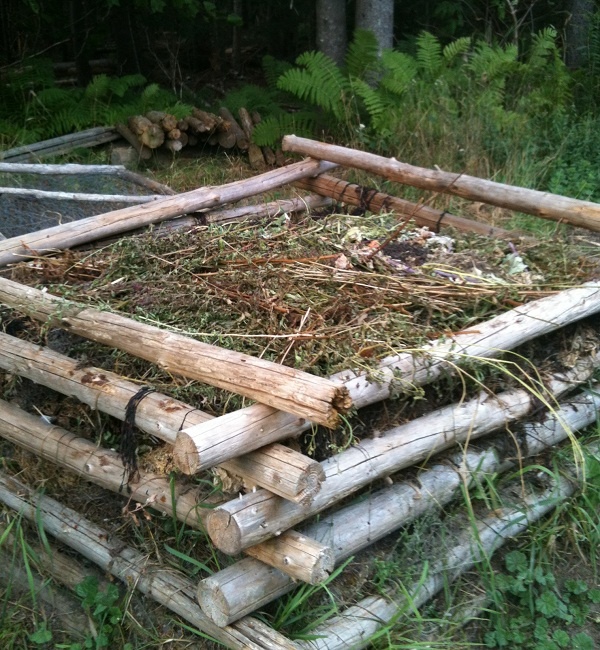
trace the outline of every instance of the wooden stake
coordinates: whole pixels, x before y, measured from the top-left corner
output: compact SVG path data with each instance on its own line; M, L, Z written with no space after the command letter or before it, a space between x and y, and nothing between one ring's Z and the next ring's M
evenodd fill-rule
M307 161L270 171L246 180L236 182L214 188L207 187L174 196L166 197L141 206L129 207L5 240L0 243L0 266L70 247L109 237L201 209L213 207L268 191L307 176L316 175L336 165Z
M428 190L456 195L469 200L477 201L534 215L546 219L562 222L600 232L600 205L592 202L573 199L540 191L507 185L462 174L458 174L416 167L390 159L364 152L288 135L284 137L282 147L284 151L290 151L313 157L317 159L333 161L339 164L372 172L394 181Z
M368 374L361 371L348 370L335 374L334 378L344 382L357 409L388 398L394 392L431 383L443 374L454 374L457 368L474 358L482 360L498 357L520 344L556 330L567 324L600 312L600 284L592 282L529 303L474 326L469 330L456 333L433 342L414 353L403 353L383 359L374 373ZM268 444L296 436L309 428L309 424L295 417L260 404L257 404L226 415L207 423L187 428L179 433L174 448L175 462L186 473L194 473Z
M223 388L330 427L336 426L339 417L338 410L346 410L351 404L345 386L288 367L200 342L193 339L132 320L123 316L86 307L0 277L0 301L36 319L96 341L125 351L155 363L167 371L211 384Z

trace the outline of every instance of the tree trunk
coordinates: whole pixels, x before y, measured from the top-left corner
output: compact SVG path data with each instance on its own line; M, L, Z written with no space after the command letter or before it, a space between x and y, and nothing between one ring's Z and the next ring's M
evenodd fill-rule
M316 37L318 50L330 57L339 67L343 66L347 47L346 22L346 0L317 0L316 5Z
M355 19L355 28L371 31L375 36L379 45L379 51L393 47L394 9L394 0L357 0Z
M591 25L592 17L595 11L595 4L594 0L570 0L569 5L570 17L566 25L566 40L565 53L566 65L571 69L577 69L582 67L586 62L589 56L589 38L591 30Z

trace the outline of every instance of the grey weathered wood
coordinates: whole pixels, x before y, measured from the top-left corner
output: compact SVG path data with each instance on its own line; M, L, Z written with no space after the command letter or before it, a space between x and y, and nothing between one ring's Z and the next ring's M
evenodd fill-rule
M126 169L123 165L98 165L66 164L38 164L16 163L4 163L0 162L0 172L21 173L47 175L65 175L88 174L113 175L120 176Z
M405 526L427 512L443 507L461 494L463 489L479 477L511 469L522 457L508 459L495 447L497 442L493 441L483 449L460 452L441 462L425 467L416 478L405 480L371 493L365 498L320 517L318 522L303 528L301 532L333 548L336 564L353 555L401 526ZM218 625L226 625L289 592L296 585L292 579L257 561L245 559L201 581L198 590L198 599L203 609ZM521 428L524 435L519 435L522 455L535 455L557 444L595 421L600 407L600 387L595 383L586 391L561 404L540 422L525 422ZM287 536L289 531L271 542L276 545ZM247 589L248 576L252 576L252 589Z
M171 197L165 197L147 204L129 207L46 229L0 242L0 266L20 261L35 256L79 245L125 232L198 210L213 207L265 192L307 176L315 175L331 168L331 164L307 161L270 171L252 178L217 187L205 187Z
M534 215L546 219L562 222L600 232L600 204L570 198L545 192L503 184L466 175L416 167L399 161L356 150L289 135L283 138L282 149L310 156L322 160L329 160L345 166L361 169L376 173L390 180L428 190L456 195L469 200L477 201Z
M161 198L159 195L118 195L51 191L32 189L8 187L0 187L0 194L11 195L42 200L67 200L74 201L131 203L136 205L155 201Z
M477 438L526 416L542 400L551 405L555 399L574 385L589 378L600 357L600 351L593 357L581 360L577 367L563 375L555 375L538 388L539 394L532 390L520 389L493 395L484 394L468 401L440 409L388 431L379 438L363 440L357 445L322 462L326 477L320 491L309 506L302 507L261 490L243 496L220 506L209 513L206 524L208 532L214 544L222 551L232 554L276 536L307 518L322 511L377 479L398 471L454 446Z
M0 501L20 513L27 519L43 526L45 531L109 573L125 583L129 587L133 586L138 590L176 613L193 626L215 638L226 646L235 650L296 650L296 644L273 630L261 634L262 628L260 622L247 619L234 626L223 628L218 627L201 611L194 598L194 585L181 574L152 564L147 557L126 544L111 532L92 523L75 511L46 496L38 496L24 484L0 472ZM251 636L244 631L254 627L255 632Z
M193 339L132 320L123 316L86 307L0 277L0 301L38 320L107 345L115 347L155 363L165 370L235 392L328 426L335 426L339 416L338 410L348 409L351 403L341 382L334 382L288 367L200 342Z
M373 372L367 373L351 370L339 372L333 377L344 382L357 409L388 398L394 392L433 382L443 374L455 373L457 368L475 358L481 360L495 358L518 345L600 311L600 285L594 281L523 305L466 330L432 342L415 353L402 353L384 358ZM296 436L309 427L309 423L261 404L257 404L223 416L208 423L187 428L180 432L174 450L176 463L184 472L193 473L226 461L235 456L277 441Z

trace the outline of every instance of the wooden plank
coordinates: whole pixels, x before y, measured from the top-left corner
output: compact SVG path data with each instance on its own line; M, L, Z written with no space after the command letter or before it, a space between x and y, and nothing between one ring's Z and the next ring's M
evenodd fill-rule
M562 222L600 232L600 205L592 202L573 199L545 192L513 186L466 175L422 168L372 154L289 135L284 137L282 147L284 151L291 151L319 159L332 161L345 166L361 169L378 174L394 181L427 190L456 195L469 200L477 201L534 215L546 219Z
M106 345L112 346L155 363L166 371L208 383L330 427L335 427L339 416L338 410L347 410L351 404L345 387L339 382L333 382L292 368L200 342L190 338L135 321L120 315L86 307L0 277L0 301L48 325L59 327Z

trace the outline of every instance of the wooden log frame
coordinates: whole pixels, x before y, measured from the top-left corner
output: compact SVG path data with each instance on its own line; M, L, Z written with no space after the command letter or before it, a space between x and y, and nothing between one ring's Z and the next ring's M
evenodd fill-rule
M473 358L481 360L496 358L520 344L556 330L569 323L600 312L600 284L591 282L523 305L477 325L475 329L460 332L436 341L412 353L406 352L383 359L376 370L370 374L348 370L335 374L334 378L344 382L357 409L388 398L394 392L431 383L443 374L456 372L457 368ZM259 403L203 424L187 427L178 434L174 450L174 460L183 473L192 474L268 444L296 436L309 428L309 424Z
M148 558L125 544L113 533L94 524L73 510L46 496L38 496L27 486L0 471L0 499L4 504L20 513L28 520L42 525L45 531L129 586L134 585L137 590L165 606L195 627L214 638L229 648L236 650L297 650L297 645L256 619L247 618L229 627L219 628L200 609L194 598L194 586L188 579L172 570L166 571L161 567L153 567Z
M424 566L421 575L427 574L426 579L414 584L401 594L389 593L389 597L375 596L368 597L312 631L313 639L296 643L303 650L356 650L367 647L370 637L392 621L397 621L400 612L413 611L423 605L460 576L471 569L477 562L488 561L492 554L507 541L520 535L533 523L539 520L574 494L582 477L574 471L569 476L556 478L547 489L522 499L516 506L498 509L487 517L477 518L448 542L448 548L441 557L432 560L426 573ZM592 449L597 453L598 447Z
M517 427L518 449L513 453L507 452L506 436L501 436L479 451L467 449L421 470L417 478L401 481L372 493L367 497L324 516L301 531L311 538L326 543L333 549L336 565L400 527L408 524L428 512L442 508L462 494L462 490L483 476L512 469L526 457L538 455L594 422L600 407L600 388L595 383L587 390L563 403L540 421L527 422ZM203 610L217 625L226 625L284 595L297 585L288 576L254 560L247 558L201 581L198 588L198 599Z
M81 402L123 421L126 415L128 405L139 391L139 386L109 371L89 366L81 367L77 361L50 349L38 346L0 332L0 368L66 395L77 397ZM282 445L275 444L233 460L225 469L242 477L247 484L266 488L282 497L303 503L308 503L318 491L324 478L320 464ZM173 445L182 423L197 424L210 420L212 416L192 406L157 392L151 392L140 401L136 409L135 423L140 429Z
M218 128L218 144L224 148L230 148L235 146L244 151L248 149L249 144L249 140L245 133L229 110L225 107L219 108L219 114L223 121L221 123Z
M129 128L126 124L118 123L115 127L117 131L136 151L140 159L145 160L149 160L152 156L152 150L143 144Z
M310 505L303 507L275 496L264 490L258 490L215 508L207 516L206 527L211 540L221 551L234 555L242 550L276 536L280 544L285 543L285 537L280 534L308 517L317 514L377 479L382 478L459 444L475 439L527 416L541 400L548 405L579 382L587 380L600 361L600 351L593 357L581 360L577 367L563 375L555 375L534 389L518 389L497 394L478 397L462 403L439 409L405 424L393 428L378 438L362 440L359 444L322 462L326 480Z
M340 412L352 406L346 388L339 382L334 382L274 363L200 342L193 339L132 320L123 316L86 307L0 277L0 302L52 326L59 327L92 340L114 347L152 362L169 372L208 383L231 391L330 427L336 426Z
M73 201L130 203L137 205L157 200L161 198L159 195L118 195L87 193L50 191L34 189L6 187L0 187L0 194L43 200L64 200Z
M211 208L268 191L307 176L316 175L335 166L314 161L306 161L264 173L249 179L215 187L204 187L174 196L165 197L148 204L129 207L5 240L0 243L0 267L5 265L52 252L61 249L69 248L119 234L168 219L206 208Z
M466 175L422 168L372 154L290 135L283 137L282 150L301 154L378 174L390 180L427 190L457 195L463 198L530 214L543 218L593 230L600 231L600 204L565 197L545 192L507 185Z
M434 232L439 232L440 227L446 226L451 227L463 232L471 232L491 237L495 237L508 240L516 240L524 237L518 233L509 231L455 215L423 205L416 204L390 195L347 182L326 174L323 174L313 179L300 180L293 183L296 187L334 198L334 199L375 212L384 211L392 211L408 219L412 219L418 226L426 226Z
M86 174L119 176L126 171L125 166L119 165L93 165L75 164L71 163L67 164L53 164L0 162L0 172L5 173L23 173L41 175L71 175Z

